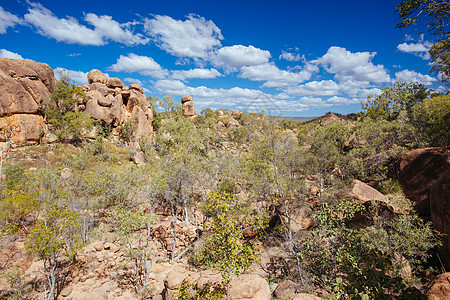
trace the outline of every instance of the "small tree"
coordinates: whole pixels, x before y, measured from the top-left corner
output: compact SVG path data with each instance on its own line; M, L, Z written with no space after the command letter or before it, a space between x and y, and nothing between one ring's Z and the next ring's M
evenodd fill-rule
M136 292L143 296L148 292L150 271L156 254L153 250L150 244L151 238L151 232L150 227L153 219L151 211L149 214L145 214L140 210L135 211L125 208L115 208L109 213L109 218L113 225L122 245L126 248L126 256L133 262L134 268L134 281Z
M233 215L233 204L235 201L232 195L227 193L219 193L215 192L209 196L204 210L206 214L213 218L206 224L207 235L201 252L202 256L202 262L206 265L215 269L221 273L222 277L222 283L226 285L227 289L227 299L229 299L229 285L233 275L239 276L242 272L246 271L255 259L255 253L256 249L254 245L243 242L243 235L240 229L239 222Z
M76 213L70 210L52 208L45 211L42 217L30 231L29 238L26 245L29 252L35 253L38 257L44 261L44 270L47 277L46 293L45 298L48 300L54 299L57 294L57 286L60 273L60 263L57 258L63 252L74 260L79 245L78 241L75 237L74 232L80 227L79 217Z

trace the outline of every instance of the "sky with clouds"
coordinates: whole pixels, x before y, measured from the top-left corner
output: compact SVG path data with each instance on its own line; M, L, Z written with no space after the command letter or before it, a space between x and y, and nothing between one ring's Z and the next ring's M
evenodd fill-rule
M1 0L0 5L0 57L23 58L49 64L58 76L62 69L79 85L87 83L87 73L92 69L98 69L111 77L119 77L126 84L137 83L143 86L147 96L172 95L179 101L185 93L193 96L197 112L207 107L236 109L246 111L264 111L273 115L296 116L318 116L330 111L346 114L359 111L367 95L379 94L382 88L397 81L417 81L435 89L444 89L435 74L429 73L431 38L414 28L400 30L395 28L400 19L393 13L400 0L362 1L358 0L276 1L198 1L159 0L95 1L78 0L74 2L52 1Z

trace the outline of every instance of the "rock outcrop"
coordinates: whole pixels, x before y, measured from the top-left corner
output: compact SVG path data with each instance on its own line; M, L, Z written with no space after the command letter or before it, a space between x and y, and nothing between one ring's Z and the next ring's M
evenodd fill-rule
M246 299L251 300L271 300L271 292L270 287L268 283L265 279L258 275L252 274L246 274L241 276L237 279L230 281L230 298L237 300L242 300Z
M181 100L183 108L184 115L188 117L192 117L197 115L195 111L193 98L189 95L184 95Z
M441 274L434 279L429 286L427 294L427 299L430 300L439 300L450 299L450 272L445 273Z
M0 58L0 128L1 132L0 137L1 142L8 140L15 144L35 143L39 141L44 131L44 123L42 117L37 114L39 109L42 105L50 102L50 94L55 90L56 82L52 69L46 64L23 59L16 59Z
M443 245L441 251L441 258L446 266L447 270L450 270L450 168L439 178L433 186L431 192L430 202L431 214L431 218L435 229L444 234L443 239L442 237ZM449 293L450 296L450 290Z
M422 217L430 217L430 193L431 189L435 183L450 167L450 151L439 148L426 148L413 150L407 153L402 157L399 168L399 179L406 197L413 201L415 209Z
M86 104L84 112L89 114L95 119L100 120L111 126L116 127L123 125L128 119L132 124L132 141L136 141L140 138L152 134L152 129L153 113L141 86L137 84L132 84L128 87L124 86L123 82L118 78L107 78L101 71L94 69L88 73L88 85L84 85L83 88L86 94Z

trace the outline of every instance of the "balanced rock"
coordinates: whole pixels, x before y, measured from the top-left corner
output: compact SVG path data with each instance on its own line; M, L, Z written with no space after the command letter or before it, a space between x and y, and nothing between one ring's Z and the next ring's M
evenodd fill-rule
M435 183L450 167L450 151L442 148L426 148L413 150L407 153L402 157L399 168L399 179L406 197L413 201L416 210L421 216L428 217L430 216L430 193L431 189Z
M116 88L123 88L124 86L123 82L118 78L114 77L115 78L109 78L106 84L108 87L113 89Z
M93 83L97 83L106 84L108 81L108 79L100 70L94 69L88 73L88 81L91 85Z
M192 117L196 115L195 111L194 104L192 96L188 95L184 95L181 100L183 108L184 114L185 116Z

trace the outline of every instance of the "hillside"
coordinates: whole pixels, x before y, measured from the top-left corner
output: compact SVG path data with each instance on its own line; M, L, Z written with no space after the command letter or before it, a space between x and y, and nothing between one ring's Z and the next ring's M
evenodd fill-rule
M192 96L155 98L144 96L141 85L125 86L120 78L110 78L95 68L88 75L88 84L76 87L67 77L57 82L49 65L29 61L0 58L1 202L0 299L258 299L422 299L444 299L447 294L450 263L448 178L450 166L448 127L450 110L450 95L432 93L422 85L396 84L371 100L357 117L330 113L319 118L273 118L262 114L226 109L205 109L197 114ZM396 104L387 107L386 99ZM404 99L415 99L414 104Z

